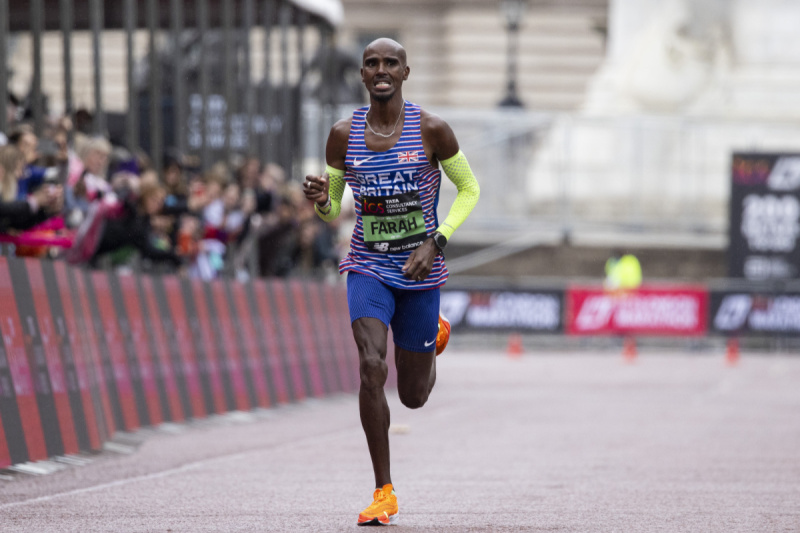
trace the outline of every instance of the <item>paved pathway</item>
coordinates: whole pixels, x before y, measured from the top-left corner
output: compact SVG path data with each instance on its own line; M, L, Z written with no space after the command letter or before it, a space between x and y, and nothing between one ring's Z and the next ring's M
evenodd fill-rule
M631 366L614 354L527 354L515 361L500 353L447 352L439 361L439 382L427 407L409 412L391 395L393 476L400 497L401 521L394 531L488 532L537 531L580 532L800 532L800 356L745 356L737 368L725 367L722 355L644 354ZM91 464L40 477L16 476L13 481L0 481L0 531L7 532L121 532L354 531L357 513L372 497L371 473L354 397L346 396L271 410L257 415L236 415L213 421L149 432L135 453L97 455Z

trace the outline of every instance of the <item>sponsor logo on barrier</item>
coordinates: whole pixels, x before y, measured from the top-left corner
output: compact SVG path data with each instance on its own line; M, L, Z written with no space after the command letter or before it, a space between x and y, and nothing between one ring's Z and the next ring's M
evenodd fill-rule
M731 295L724 298L714 317L713 324L714 328L721 331L732 331L740 329L745 325L747 318L752 306L752 297L749 295L742 294L740 295Z
M682 295L662 295L639 297L635 296L619 299L609 295L602 295L589 297L579 311L576 321L578 327L584 329L594 329L604 326L613 317L617 326L624 328L658 328L689 329L697 327L699 320L699 304L696 298Z
M779 158L769 176L767 183L768 187L772 190L781 191L790 191L800 188L800 157L794 156L792 157L783 157Z
M800 295L796 294L771 295L738 293L714 293L712 297L714 313L712 324L713 330L726 333L734 332L739 333L771 333L800 334Z
M634 333L667 335L676 334L701 334L705 332L707 297L704 290L691 288L646 288L636 291L619 294L606 292L599 288L571 288L567 294L568 309L567 328L570 334L611 334Z
M441 298L441 308L444 315L448 317L453 328L492 329L517 329L533 331L554 332L561 329L561 296L559 292L469 291L443 291Z

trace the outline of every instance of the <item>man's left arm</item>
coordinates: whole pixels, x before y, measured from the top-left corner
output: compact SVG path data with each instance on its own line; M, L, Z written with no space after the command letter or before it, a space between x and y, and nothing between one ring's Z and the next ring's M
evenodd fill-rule
M445 219L435 230L448 241L454 232L466 219L476 205L480 195L480 187L463 153L459 148L455 135L447 123L437 116L424 113L422 123L422 134L427 156L435 165L439 160L446 175L456 186L458 194ZM433 238L429 238L411 254L403 268L406 278L424 280L431 271L434 258L440 250Z
M449 240L453 233L466 219L472 211L477 203L480 195L480 187L470 167L465 155L459 150L457 154L441 162L446 175L455 185L458 191L454 202L447 216L436 230L441 233Z

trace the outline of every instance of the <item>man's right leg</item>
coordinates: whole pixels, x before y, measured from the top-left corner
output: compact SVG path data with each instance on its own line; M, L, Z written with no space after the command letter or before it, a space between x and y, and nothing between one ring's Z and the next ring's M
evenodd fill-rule
M373 503L360 513L357 521L357 525L387 525L395 522L398 517L398 505L391 481L390 469L389 436L390 413L384 390L388 372L388 367L385 360L387 348L387 326L378 319L366 317L353 321L353 332L359 352L360 368L360 379L359 402L361 422L366 436L375 478L376 488L373 494Z
M353 322L353 333L359 353L360 373L359 407L362 426L365 433L372 462L377 489L391 483L390 468L389 441L388 433L390 422L390 412L384 391L384 387L388 373L388 367L386 363L387 339L387 326L375 318L360 318Z
M353 333L359 353L360 375L359 403L361 422L366 437L376 483L372 504L359 514L358 525L387 524L395 522L398 516L398 506L391 482L388 433L390 421L389 409L384 390L388 372L386 361L388 325L394 312L394 298L390 290L377 279L352 272L348 274L348 299Z

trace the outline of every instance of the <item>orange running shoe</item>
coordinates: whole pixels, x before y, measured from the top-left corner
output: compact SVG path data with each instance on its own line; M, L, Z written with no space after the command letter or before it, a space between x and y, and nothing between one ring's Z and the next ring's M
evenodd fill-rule
M392 484L386 484L382 489L375 489L373 496L374 500L372 504L359 514L357 525L361 526L366 525L387 525L394 524L399 516L399 512L397 500Z
M436 340L436 354L437 356L444 351L448 343L450 337L451 325L448 319L446 318L440 313L439 316L439 328Z

